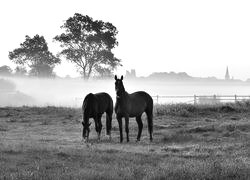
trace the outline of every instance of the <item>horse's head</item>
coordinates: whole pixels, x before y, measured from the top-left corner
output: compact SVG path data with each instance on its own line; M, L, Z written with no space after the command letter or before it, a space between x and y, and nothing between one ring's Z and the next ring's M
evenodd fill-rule
M122 80L123 80L123 76L121 76L121 79L118 79L116 75L115 76L115 89L117 97L122 97L120 96L124 93L122 92L125 92L125 89L123 85L123 81Z
M89 123L86 123L82 122L83 127L82 136L84 141L88 141L90 129L89 126L90 128L91 123L87 122Z

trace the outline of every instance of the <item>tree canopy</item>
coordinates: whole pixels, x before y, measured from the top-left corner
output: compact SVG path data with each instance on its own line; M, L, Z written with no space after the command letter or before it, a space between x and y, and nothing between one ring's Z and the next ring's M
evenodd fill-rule
M88 79L93 72L98 73L111 73L116 67L120 65L121 60L115 57L111 50L117 46L118 42L116 36L118 32L115 26L108 22L104 22L100 20L94 20L88 16L84 16L76 12L73 17L68 18L61 28L65 30L65 32L59 35L55 36L54 40L58 41L63 49L57 56L64 56L68 60L75 64L78 70L84 78Z
M20 44L20 48L15 49L11 52L9 52L9 58L15 63L21 65L27 65L31 68L30 73L32 75L41 77L52 76L53 74L53 69L55 65L60 63L60 59L55 56L49 51L47 43L44 38L43 36L36 35L32 38L26 35L25 37L25 41L24 42Z

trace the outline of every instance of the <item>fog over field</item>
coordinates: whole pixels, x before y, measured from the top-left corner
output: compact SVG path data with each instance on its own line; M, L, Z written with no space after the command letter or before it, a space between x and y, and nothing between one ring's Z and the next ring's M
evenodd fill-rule
M34 99L33 105L37 106L45 106L49 105L64 106L80 106L83 99L86 94L91 92L94 93L102 91L108 92L108 93L112 94L112 89L114 92L114 88L112 88L112 81L84 81L80 79L51 79L29 78L6 78L13 82L16 86L16 90L30 96ZM23 104L25 105L26 103L24 100Z
M110 94L115 102L115 92L114 81L113 79L105 80L90 80L86 81L82 79L60 78L50 79L28 78L1 77L1 79L12 82L15 86L15 91L5 92L0 96L7 98L8 101L1 100L1 106L20 106L24 105L41 106L59 106L80 107L85 96L89 93L106 92ZM124 78L124 85L127 92L131 93L135 91L140 91L140 90L148 92L152 96L175 96L184 95L193 96L194 94L201 95L250 95L250 84L246 82L236 82L232 83L226 82L175 82L169 82L162 80L146 80L142 78L134 79L128 79ZM182 102L187 102L189 99L159 99L159 102L163 103ZM32 100L27 100L28 95ZM26 96L21 98L20 96ZM18 95L15 93L18 92ZM154 100L156 102L155 97Z

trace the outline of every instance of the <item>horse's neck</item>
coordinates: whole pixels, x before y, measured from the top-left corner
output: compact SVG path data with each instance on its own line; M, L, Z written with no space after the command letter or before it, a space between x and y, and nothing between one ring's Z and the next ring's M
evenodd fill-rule
M125 91L124 90L122 97L124 100L128 100L128 96L129 94Z
M125 91L124 91L121 96L117 97L117 103L118 101L120 105L121 103L121 105L125 103L127 103L128 99L128 95L130 95Z

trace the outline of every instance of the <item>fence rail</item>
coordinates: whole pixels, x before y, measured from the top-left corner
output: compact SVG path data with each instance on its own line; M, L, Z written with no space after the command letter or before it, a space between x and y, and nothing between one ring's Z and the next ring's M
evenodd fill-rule
M213 104L227 102L233 102L250 100L250 95L174 95L176 96L161 95L163 96L157 95L152 96L152 97L155 103L159 104L162 103L183 103L202 104ZM83 97L76 97L75 100L78 105L80 101L83 101Z
M156 104L160 102L160 99L166 99L165 102L169 102L171 99L175 101L171 101L173 102L177 102L178 100L182 100L180 101L186 103L203 104L211 104L225 102L235 102L239 101L250 100L250 95L198 95L188 96L184 95L174 96L168 96L166 95L162 96L156 95L151 97L155 100L156 100Z

